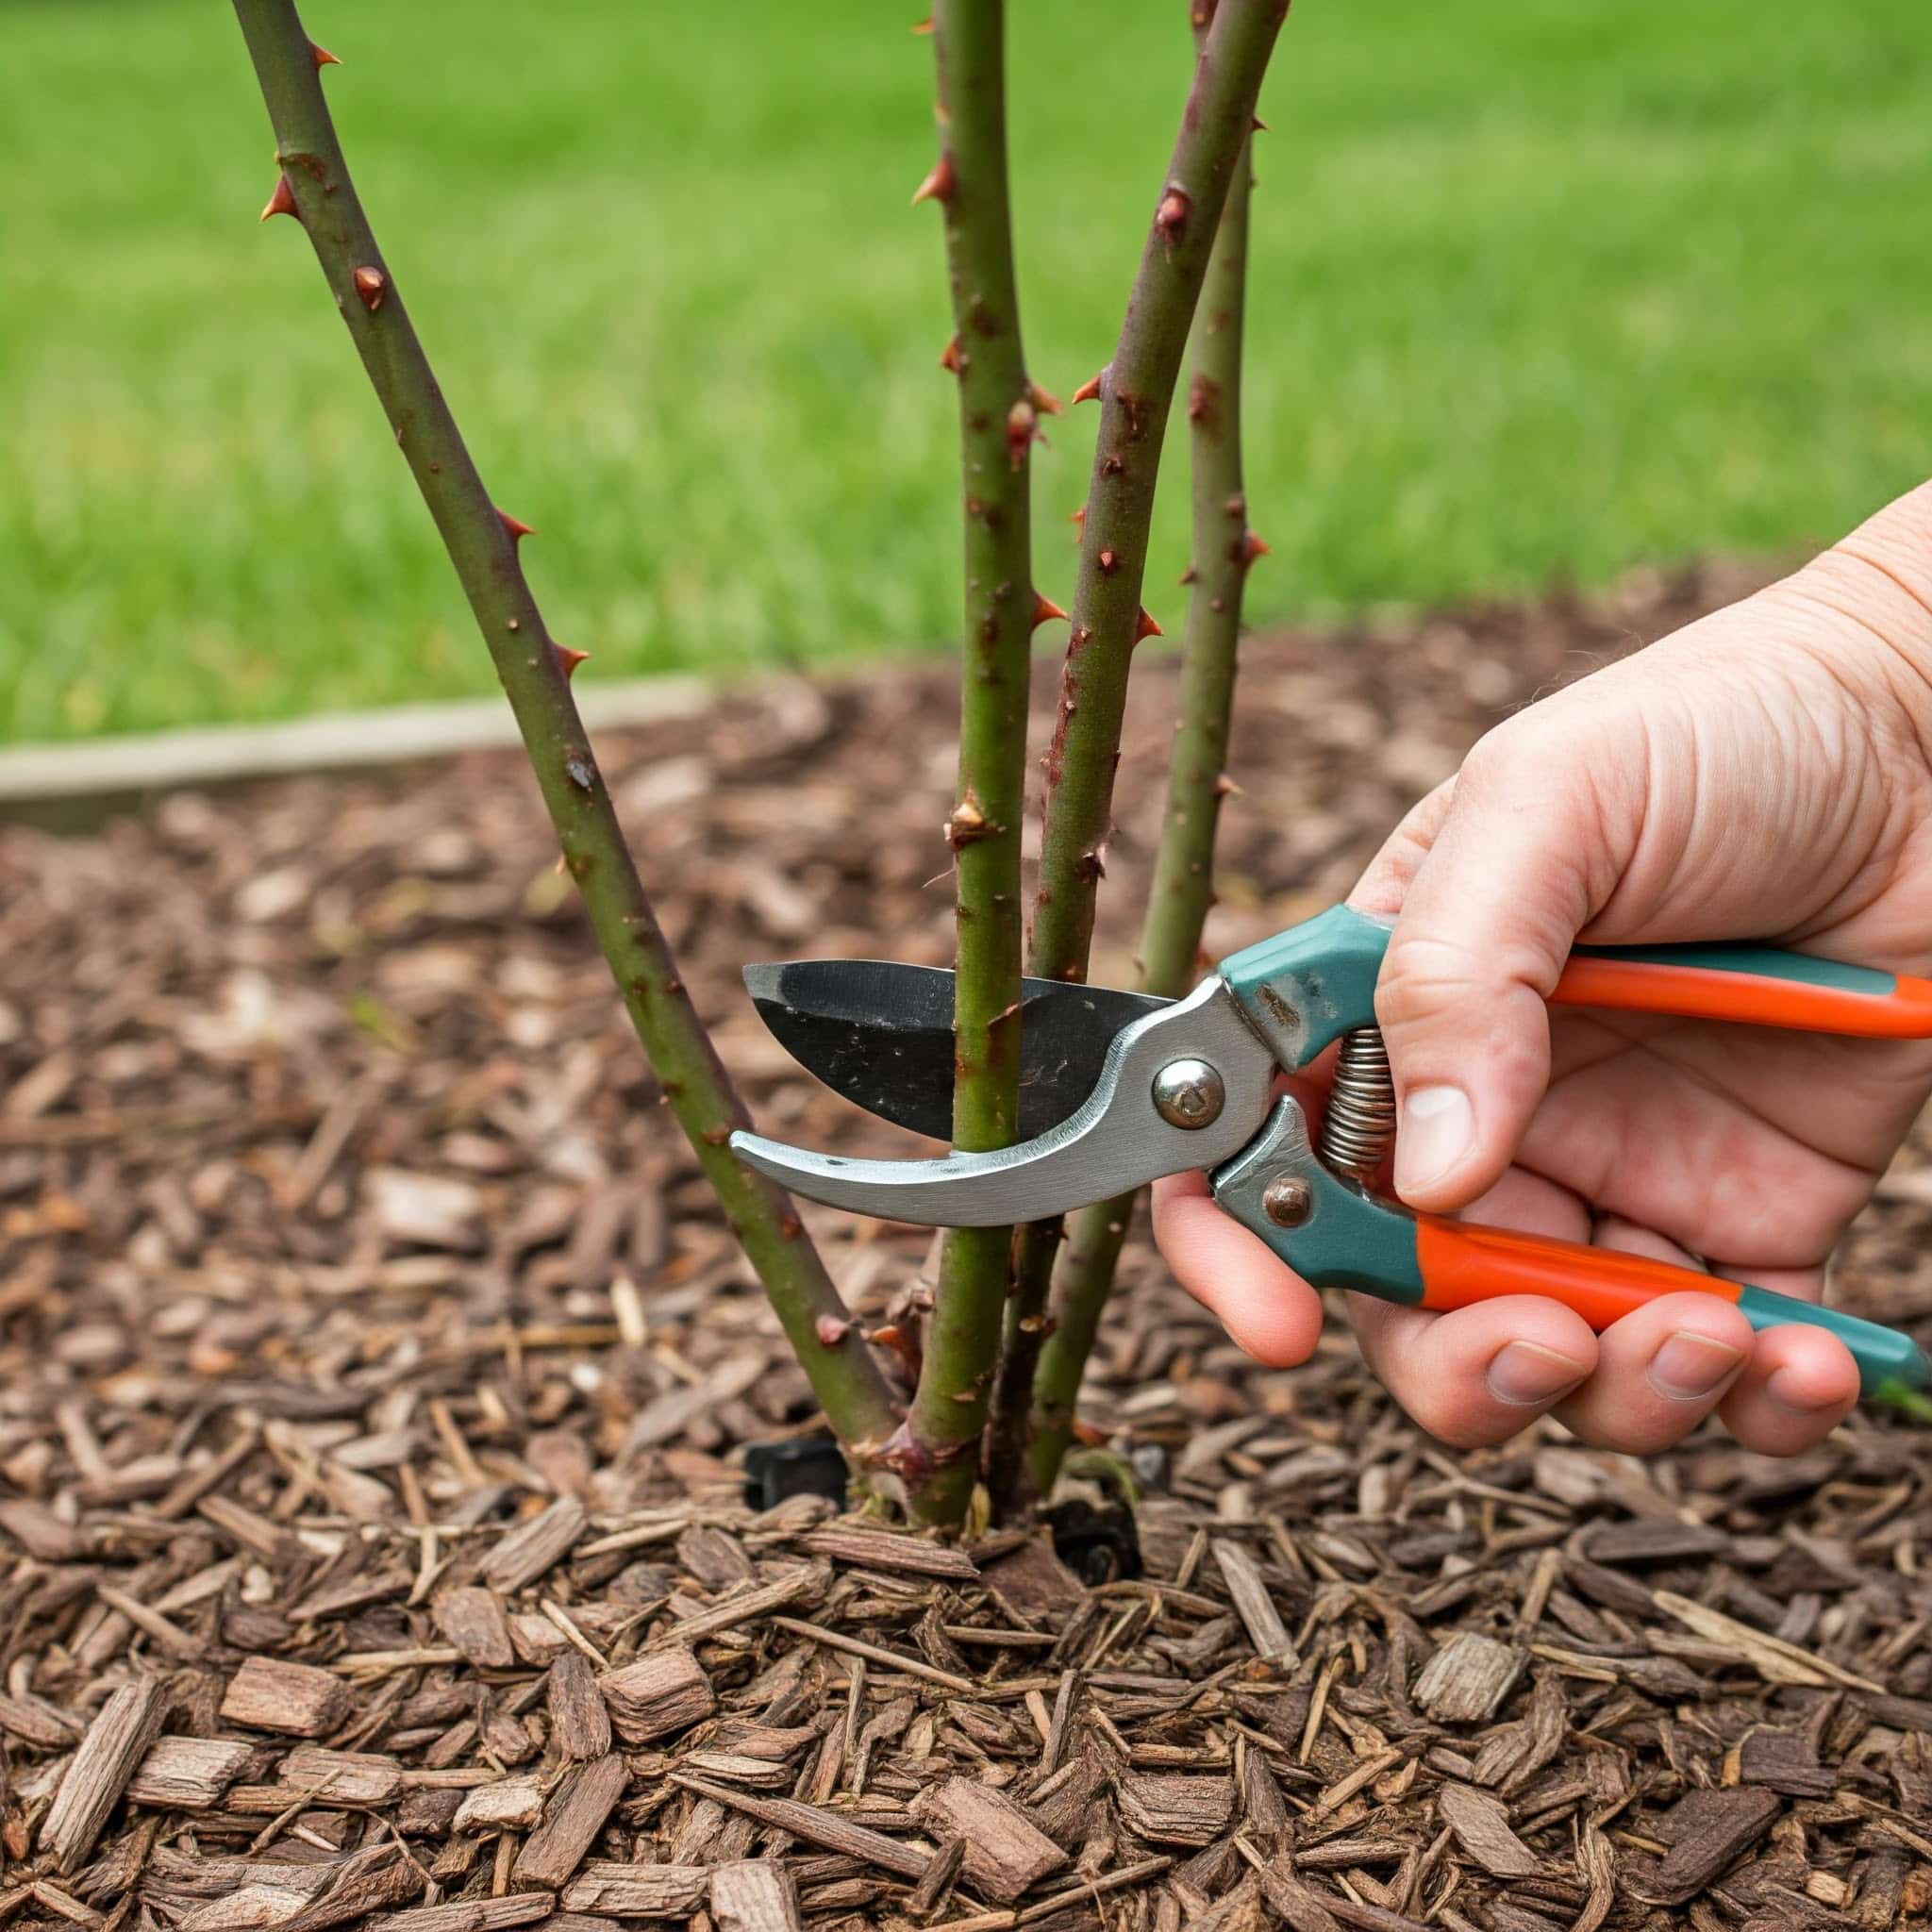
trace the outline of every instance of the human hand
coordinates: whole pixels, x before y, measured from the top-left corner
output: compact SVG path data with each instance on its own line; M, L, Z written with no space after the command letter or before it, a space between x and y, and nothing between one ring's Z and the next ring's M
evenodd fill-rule
M1763 939L1893 972L1932 971L1932 484L1897 502L1797 574L1519 713L1481 740L1457 774L1408 814L1350 897L1357 908L1395 919L1375 1003L1401 1102L1393 1186L1413 1208L1650 1255L1817 1300L1829 1253L1932 1091L1932 1043L1861 1041L1544 1005L1572 944ZM1549 1410L1587 1441L1636 1454L1668 1447L1715 1409L1741 1443L1768 1454L1797 1454L1832 1429L1857 1400L1857 1373L1841 1342L1797 1324L1754 1333L1729 1302L1694 1291L1664 1297L1594 1336L1577 1314L1541 1297L1510 1297L1440 1315L1349 1296L1363 1355L1418 1424L1457 1446L1500 1441ZM1209 1199L1199 1174L1157 1185L1154 1233L1175 1274L1261 1360L1287 1366L1311 1353L1321 1323L1320 1298Z

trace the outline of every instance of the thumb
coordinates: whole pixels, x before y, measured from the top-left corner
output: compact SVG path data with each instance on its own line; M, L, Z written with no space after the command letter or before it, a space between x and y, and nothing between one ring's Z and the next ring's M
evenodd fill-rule
M1375 1009L1389 1050L1400 1107L1394 1174L1396 1191L1412 1207L1438 1212L1459 1208L1491 1188L1504 1173L1548 1083L1550 1058L1547 1000L1577 934L1607 896L1622 867L1608 848L1607 818L1584 760L1564 754L1541 718L1532 731L1505 725L1472 751L1446 801L1437 804L1425 851L1415 857L1413 823L1403 870L1409 873L1379 978ZM1358 888L1357 899L1386 912L1391 870L1378 864Z

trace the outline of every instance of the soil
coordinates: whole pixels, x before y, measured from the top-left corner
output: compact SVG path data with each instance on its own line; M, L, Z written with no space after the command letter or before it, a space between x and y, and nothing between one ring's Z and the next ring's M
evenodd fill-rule
M1932 1594L1924 1576L1932 1454L1912 1428L1863 1414L1794 1462L1757 1459L1713 1432L1643 1461L1587 1450L1545 1424L1496 1452L1451 1456L1404 1422L1338 1329L1298 1372L1249 1365L1135 1245L1089 1382L1086 1417L1145 1486L1133 1540L1092 1489L1058 1556L1036 1525L953 1550L846 1516L822 1494L746 1497L747 1444L767 1484L813 1466L811 1405L627 1034L517 758L491 754L420 772L179 796L83 841L0 834L0 1920L11 1926L482 1928L519 1925L1364 1928L1364 1932L1888 1927L1932 1907ZM602 756L691 984L765 1128L827 1147L906 1148L815 1088L764 1037L736 982L745 959L827 952L945 960L952 700L941 666L733 691L708 716L608 743ZM1507 708L1745 587L1714 568L1616 592L1251 645L1210 948L1224 951L1328 904L1404 808ZM1838 1293L1862 1311L1932 1327L1932 1157L1910 1147L1847 1245ZM1123 979L1159 803L1173 659L1148 657L1131 718L1097 978ZM845 1293L874 1316L917 1274L924 1234L808 1210Z

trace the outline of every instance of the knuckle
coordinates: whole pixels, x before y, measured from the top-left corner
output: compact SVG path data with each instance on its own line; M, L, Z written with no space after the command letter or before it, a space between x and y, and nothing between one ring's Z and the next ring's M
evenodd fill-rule
M1374 1000L1378 1020L1385 1029L1397 1029L1427 1021L1442 1012L1465 1010L1470 1001L1491 991L1495 976L1471 948L1457 939L1425 931L1398 931L1389 945Z

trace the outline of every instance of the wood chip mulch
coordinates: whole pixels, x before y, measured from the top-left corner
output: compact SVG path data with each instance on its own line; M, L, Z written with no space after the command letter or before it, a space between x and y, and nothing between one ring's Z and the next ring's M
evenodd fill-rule
M1914 1430L1864 1416L1794 1463L1753 1458L1714 1434L1641 1462L1583 1449L1549 1424L1491 1454L1449 1456L1394 1413L1340 1332L1303 1371L1256 1370L1135 1250L1091 1381L1089 1413L1144 1484L1139 1574L1086 1582L1024 1528L948 1549L800 1496L759 1509L745 1501L742 1447L811 1435L809 1397L664 1115L551 858L531 788L513 758L483 757L421 774L177 797L84 841L0 833L0 1924L304 1932L361 1924L422 1932L519 1926L1253 1928L1360 1932L1891 1927L1932 1908L1932 1447ZM763 1037L735 985L745 958L824 952L945 958L944 818L953 761L945 673L936 668L744 690L710 716L606 748L608 764L687 969L767 1128L830 1146L906 1148L813 1089ZM1401 810L1502 708L1740 588L1712 571L1614 596L1252 646L1212 945L1224 950L1327 903ZM1908 1151L1849 1247L1844 1298L1890 1320L1932 1314L1932 1142ZM1115 882L1141 877L1158 817L1171 660L1148 659L1124 764ZM928 1238L814 1211L834 1271L869 1322L908 1291ZM1116 889L1097 978L1128 972L1129 893Z

